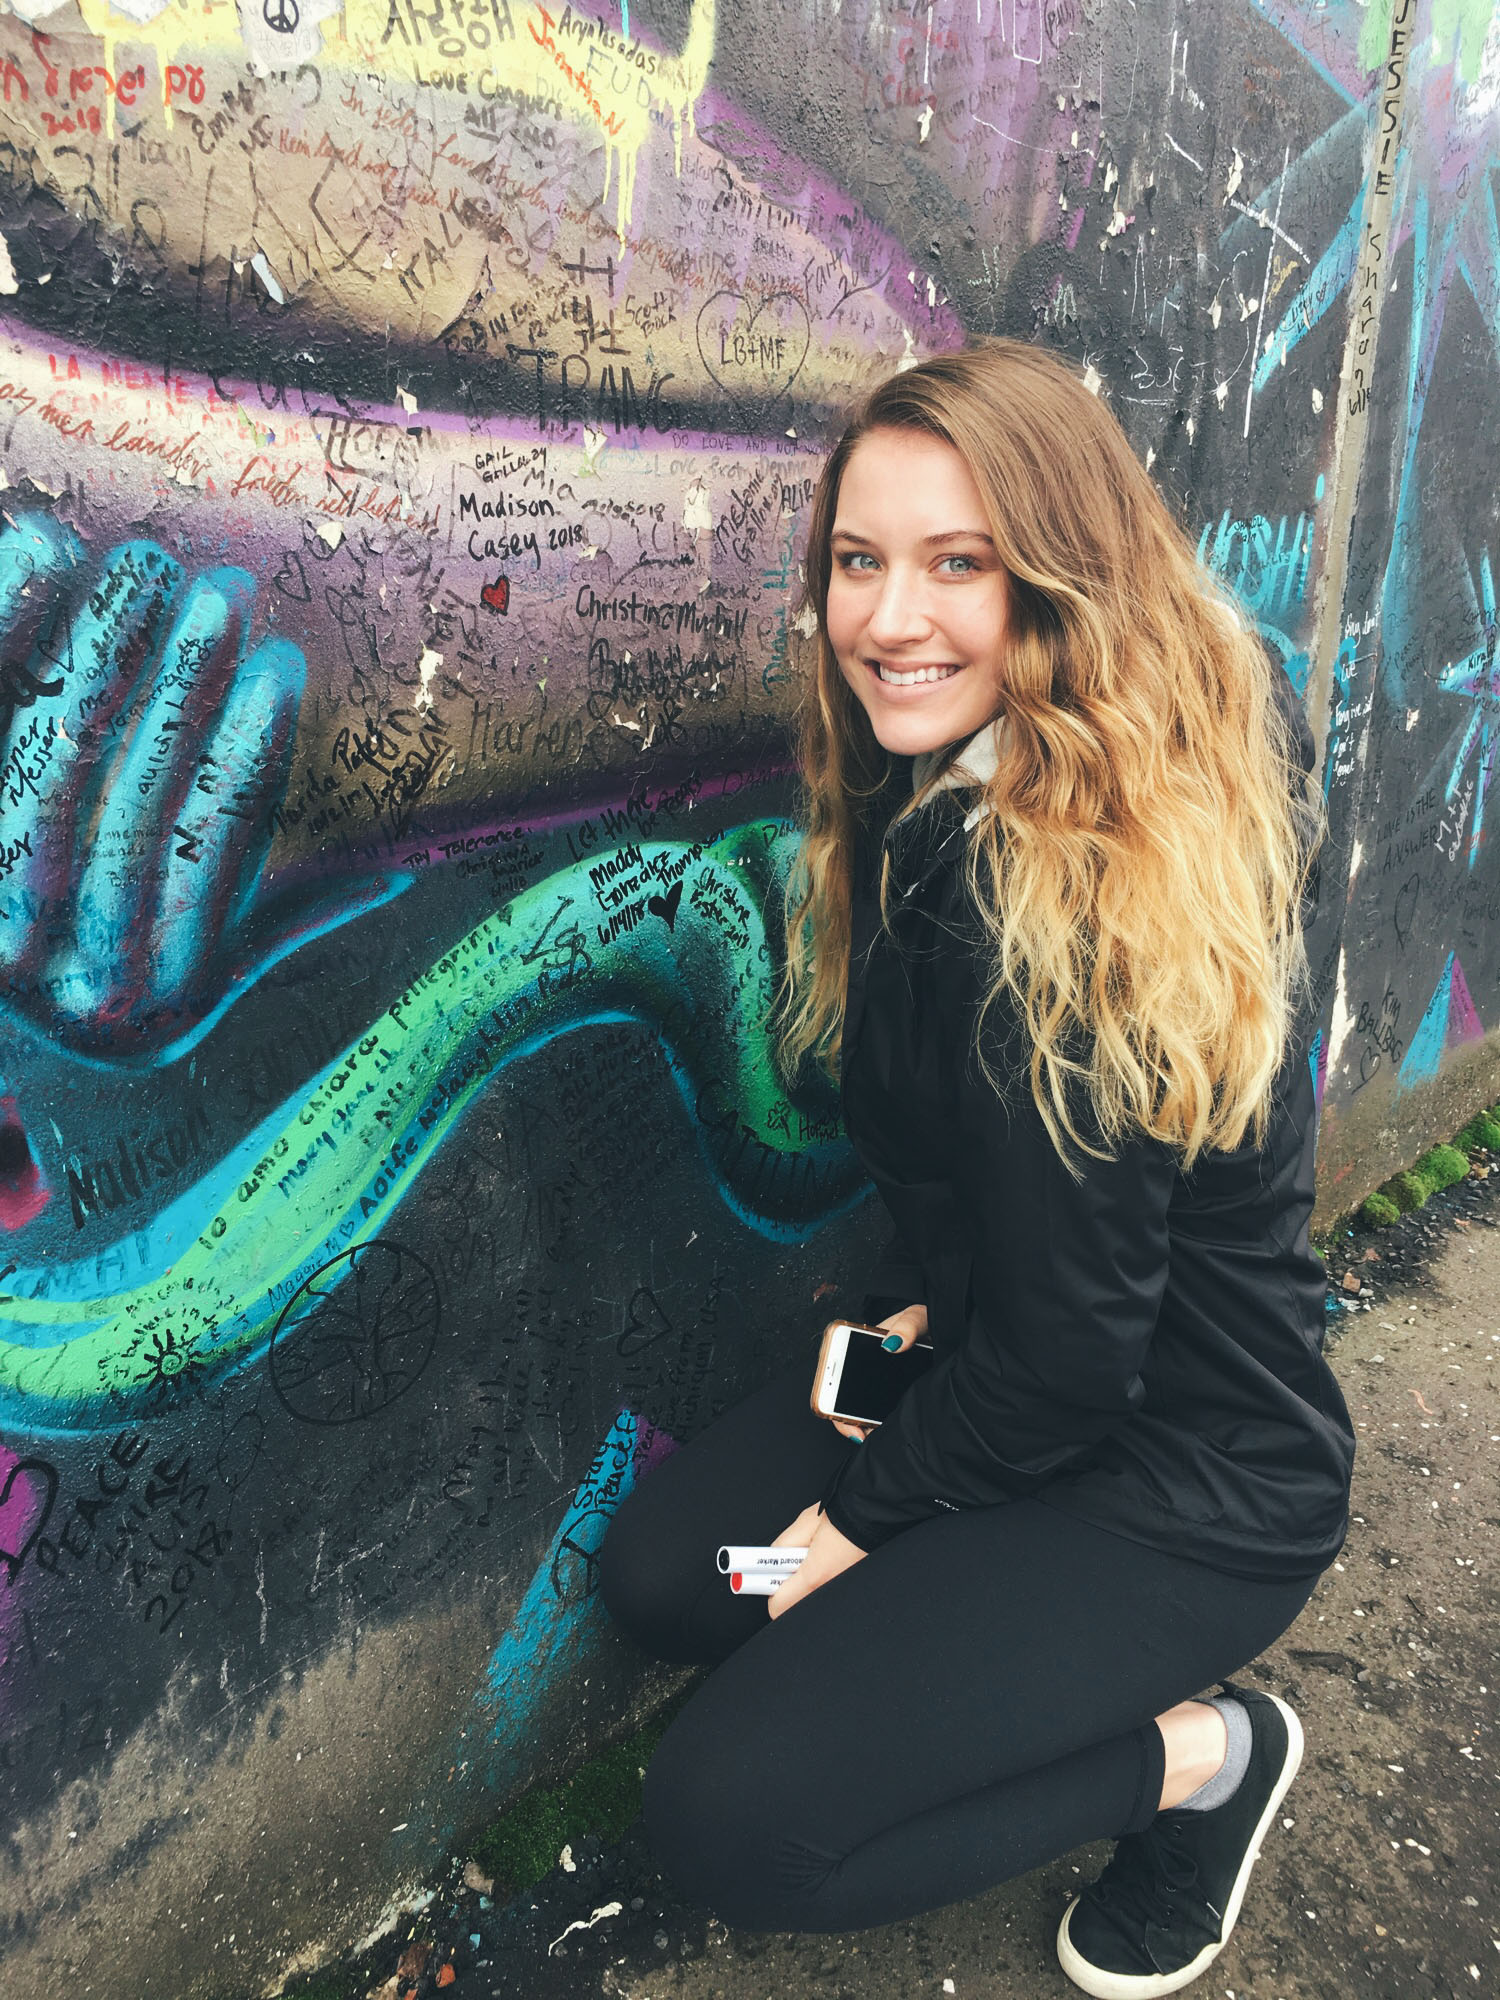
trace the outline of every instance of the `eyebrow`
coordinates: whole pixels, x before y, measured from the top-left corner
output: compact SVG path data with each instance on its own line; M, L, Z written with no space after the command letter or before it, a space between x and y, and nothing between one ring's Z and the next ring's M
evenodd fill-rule
M920 547L935 547L958 541L979 541L993 548L993 539L985 532L974 530L954 530L921 538ZM830 539L857 543L866 547L876 547L875 543L868 538L848 530L839 528L833 531Z

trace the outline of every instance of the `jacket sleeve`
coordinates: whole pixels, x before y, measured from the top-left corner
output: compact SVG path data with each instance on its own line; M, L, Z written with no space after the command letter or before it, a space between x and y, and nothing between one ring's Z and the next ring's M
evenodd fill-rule
M886 1245L868 1279L868 1288L864 1294L859 1313L866 1322L876 1322L910 1305L926 1302L925 1279L920 1265L908 1248L898 1228L893 1221Z
M1141 1136L1126 1144L1112 1163L1073 1151L1085 1174L1077 1184L1060 1163L1022 1074L1021 1100L1007 1111L987 1085L968 1085L960 1171L973 1255L967 1313L960 1340L906 1393L894 1414L851 1451L822 1497L825 1514L842 1533L867 1552L927 1516L1026 1497L1082 1461L1100 1440L1129 1421L1144 1399L1141 1371L1155 1328L1168 1274L1168 1209L1178 1168L1171 1149ZM1093 1145L1100 1142L1085 1111L1074 1120Z

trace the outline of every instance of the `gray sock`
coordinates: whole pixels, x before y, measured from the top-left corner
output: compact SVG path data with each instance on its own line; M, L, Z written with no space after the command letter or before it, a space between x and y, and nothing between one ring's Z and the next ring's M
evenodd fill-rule
M1248 1767L1252 1743L1251 1721L1244 1705L1231 1697L1217 1697L1204 1704L1215 1707L1224 1718L1228 1736L1228 1746L1224 1763L1218 1772L1179 1804L1174 1810L1212 1810L1228 1800L1237 1789Z

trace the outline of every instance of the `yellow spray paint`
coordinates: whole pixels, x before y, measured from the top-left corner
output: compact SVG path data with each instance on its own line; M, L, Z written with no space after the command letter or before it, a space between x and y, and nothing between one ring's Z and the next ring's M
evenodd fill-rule
M671 120L675 170L681 174L683 133L694 131L694 114L714 52L717 0L694 0L682 51L674 54L656 50L589 18L575 18L564 4L558 13L531 0L513 0L492 10L495 31L471 52L482 57L497 86L534 102L559 103L570 120L598 134L605 147L604 198L614 189L617 233L623 245L631 217L639 158L657 122ZM236 10L221 5L205 11L200 0L171 0L149 23L141 24L103 0L77 0L84 26L103 43L105 67L116 74L116 49L125 49L127 63L148 49L156 56L160 97L168 130L185 101L180 89L169 90L169 74L204 54L237 54L243 49ZM434 51L422 46L420 22L432 16L393 0L350 0L322 26L322 63L372 76L387 76L442 94L460 94L428 81ZM454 10L454 32L458 34L463 16ZM109 96L112 131L115 99ZM513 32L501 38L506 21Z

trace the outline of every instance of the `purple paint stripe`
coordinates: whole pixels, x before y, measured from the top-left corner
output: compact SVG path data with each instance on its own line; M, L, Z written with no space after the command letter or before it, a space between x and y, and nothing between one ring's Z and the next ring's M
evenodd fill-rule
M635 1451L635 1466L637 1479L644 1477L680 1448L678 1440L643 1416L638 1419L637 1441Z
M888 264L882 280L868 287L916 332L921 320L929 322L931 351L963 346L967 336L963 320L941 302L931 307L919 302L926 276L920 257L872 220L843 187L785 149L770 131L712 86L700 96L694 124L709 145L714 145L713 132L722 126L726 143L725 156L738 171L748 175L767 202L799 211L809 232L822 240L830 252L838 252L841 240L859 248L866 256ZM891 281L906 291L906 271L916 268L918 283L909 301L893 298L885 287ZM844 220L853 215L856 225L852 233Z
M504 854L505 844L483 845L502 830L524 836L546 835L570 828L605 810L624 813L632 808L657 811L662 800L673 795L674 787L665 784L654 796L639 796L632 790L538 816L490 818L477 825L459 826L449 838L427 835L427 844L403 844L382 862L371 860L370 869L424 867L457 862L478 854ZM798 768L794 761L757 765L753 770L718 773L703 779L694 799L700 802L795 777ZM316 853L281 866L266 878L267 893L309 879L322 879L327 871ZM446 854L443 849L461 842L481 843L464 853Z

